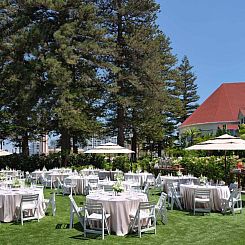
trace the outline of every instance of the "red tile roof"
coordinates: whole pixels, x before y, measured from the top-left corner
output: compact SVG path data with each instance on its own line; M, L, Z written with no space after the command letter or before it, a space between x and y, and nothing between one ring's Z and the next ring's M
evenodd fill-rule
M224 83L212 94L195 110L193 114L188 117L180 126L181 127L196 124L212 123L223 122L238 122L238 114L240 109L245 107L245 82L240 82L238 83Z

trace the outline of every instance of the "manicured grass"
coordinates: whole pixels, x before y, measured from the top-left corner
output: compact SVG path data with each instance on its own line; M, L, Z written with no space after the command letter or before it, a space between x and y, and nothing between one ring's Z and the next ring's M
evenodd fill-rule
M84 239L82 229L76 218L74 229L69 229L69 200L68 196L56 195L57 213L55 217L51 216L51 210L49 209L49 214L38 222L34 220L27 222L22 226L18 223L0 223L0 245L17 244L15 245L28 244L91 244L89 245L98 244L158 244L169 244L173 245L176 244L180 245L191 244L223 244L221 245L230 244L245 244L245 213L233 215L223 215L219 213L211 213L211 215L200 216L194 216L189 213L176 210L168 211L168 225L163 225L159 220L157 228L157 234L143 234L141 239L135 235L131 234L124 237L119 237L115 235L106 236L103 242L100 237ZM74 198L78 204L85 202L85 196L78 196ZM157 201L159 195L153 194L149 196L151 201ZM45 190L45 197L49 196L50 190Z

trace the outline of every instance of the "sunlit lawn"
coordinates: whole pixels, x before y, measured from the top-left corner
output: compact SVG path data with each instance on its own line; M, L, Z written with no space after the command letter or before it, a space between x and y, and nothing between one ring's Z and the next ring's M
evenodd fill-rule
M92 237L85 239L80 225L76 218L74 228L69 230L69 200L68 196L56 195L57 213L54 218L51 214L51 209L48 210L48 215L38 222L36 220L25 222L23 227L18 223L0 223L0 245L13 244L64 244L151 244L176 244L180 245L185 244L230 244L245 244L245 213L233 215L223 215L219 213L211 213L211 215L200 216L194 216L188 212L184 212L176 210L172 211L168 211L168 224L164 225L158 222L157 230L157 234L144 234L140 240L136 235L130 234L124 237L119 237L115 235L106 236L103 242L100 237ZM84 195L75 197L78 204L81 205L85 200ZM150 194L150 201L157 201L158 195ZM50 190L45 190L45 196L49 197Z

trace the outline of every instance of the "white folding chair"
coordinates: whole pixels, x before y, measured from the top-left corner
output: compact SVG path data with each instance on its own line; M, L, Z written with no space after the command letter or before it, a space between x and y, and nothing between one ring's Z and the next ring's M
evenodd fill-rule
M44 198L43 203L45 207L44 208L45 213L50 205L51 205L52 209L52 215L55 216L56 214L56 203L55 192L53 192L50 197L49 199L45 199Z
M156 178L155 181L155 188L162 190L163 190L163 184L161 178L161 174L159 173Z
M155 235L156 233L156 220L155 209L155 205L150 203L151 202L140 202L139 206L135 214L130 214L130 221L131 219L129 226L129 232L132 231L134 232L137 231L140 238L141 238L142 232L150 231L153 230Z
M41 184L46 188L48 187L51 188L51 183L52 185L51 178L50 176L49 179L44 176L44 174L43 174L41 175L40 175L39 179Z
M161 194L159 198L158 202L155 208L156 210L156 219L159 215L161 219L161 221L165 224L167 224L167 209L166 205L167 199L167 194L163 192L161 192Z
M147 175L146 182L147 183L149 184L149 187L151 187L155 185L155 179L154 175Z
M176 189L176 188L173 183L168 181L167 184L168 194L168 198L171 205L171 210L173 210L174 203L180 210L183 210L181 203L182 196L180 194Z
M230 193L230 197L227 199L222 199L221 204L222 202L222 213L224 214L228 212L230 212L234 215L238 210L241 214L242 212L242 203L241 192L242 188L238 188L240 189L235 189Z
M146 194L147 196L148 198L149 196L149 186L150 188L149 183L146 183L142 192Z
M74 192L76 196L76 189L75 191L76 184L71 182L73 181L70 179L65 179L64 183L61 182L59 177L57 177L58 185L58 193L60 193L60 188L62 191L63 197L66 194L72 194Z
M194 192L193 207L194 205L194 216L196 212L209 213L211 212L211 200L210 193L211 193L210 189L195 189ZM197 208L196 205L201 205L202 207Z
M104 239L105 229L108 233L108 235L110 235L110 231L108 221L109 217L110 219L110 214L106 213L104 209L102 204L100 203L92 204L88 203L85 205L84 228L84 237L86 237L88 232L89 233L100 234L102 235L102 240ZM99 226L98 224L99 222Z
M36 212L38 208L38 204L39 194L33 194L31 195L22 195L21 201L19 209L19 217L21 220L21 225L23 225L23 221L28 220L37 219L39 223L39 215L36 215Z
M73 226L74 218L74 214L76 214L80 223L82 226L83 228L84 224L84 208L82 207L78 207L72 195L71 194L69 195L70 203L70 230Z

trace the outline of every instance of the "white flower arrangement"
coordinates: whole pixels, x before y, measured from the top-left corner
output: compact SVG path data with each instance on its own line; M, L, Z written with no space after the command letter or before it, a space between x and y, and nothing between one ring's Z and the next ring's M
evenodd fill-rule
M207 181L207 177L206 176L202 176L202 174L199 178L200 183L205 184Z
M20 183L19 179L15 178L13 181L13 185L12 183L13 187L20 187Z
M183 175L181 171L179 169L176 174L177 174L178 178L179 177Z
M6 176L2 173L0 173L0 181L2 181L6 180Z
M116 192L122 192L124 189L121 181L117 181L113 186L113 190Z
M122 173L117 173L117 175L116 173L114 177L115 179L115 180L119 181L123 181L124 178Z

